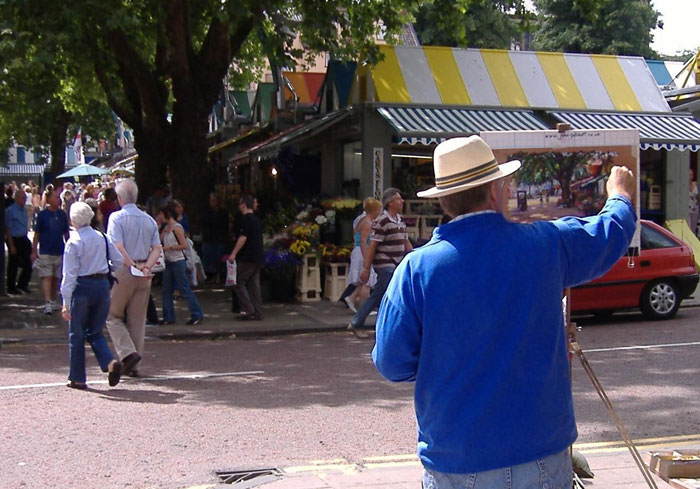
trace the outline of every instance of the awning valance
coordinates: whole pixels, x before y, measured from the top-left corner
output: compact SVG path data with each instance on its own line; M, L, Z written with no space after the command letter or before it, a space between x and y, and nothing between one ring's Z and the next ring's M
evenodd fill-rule
M448 137L477 134L482 131L513 130L545 130L550 128L534 116L531 111L486 110L474 110L458 108L386 107L378 107L378 113L384 117L399 134L398 144L422 144L427 145L436 144Z
M646 114L578 112L548 112L560 122L570 123L573 129L640 129L640 149L690 150L695 152L700 150L700 124L691 115L673 114Z
M6 166L0 166L0 177L9 177L32 176L39 176L43 174L45 166L38 164L10 164Z

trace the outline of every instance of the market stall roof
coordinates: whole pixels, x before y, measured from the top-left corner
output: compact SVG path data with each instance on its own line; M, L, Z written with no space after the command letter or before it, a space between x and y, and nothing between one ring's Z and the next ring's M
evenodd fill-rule
M298 101L303 104L316 105L320 102L321 96L320 92L326 73L297 72L283 71L282 74L290 83L293 87L299 99ZM293 93L285 86L284 88L285 100L293 100Z
M410 104L473 105L491 107L670 112L669 107L644 59L640 57L515 51L437 47L380 46L384 59L376 65L359 67L356 73L350 103L369 101Z
M700 124L691 115L675 113L665 114L641 114L615 113L550 111L549 114L562 122L569 123L575 129L604 129L625 128L640 129L640 148L644 149L689 150L696 152L700 149Z
M238 165L250 157L260 160L274 158L284 144L310 137L315 135L333 125L343 120L354 112L354 108L348 107L296 125L274 135L258 144L239 154L233 159Z
M436 144L448 137L477 134L481 131L514 130L534 130L551 129L547 125L535 117L532 111L520 110L484 110L461 108L447 108L404 106L381 106L376 109L397 132L399 144Z
M34 176L39 176L43 174L45 166L40 164L10 164L6 166L0 166L0 178L7 177Z
M256 122L263 124L267 123L270 119L273 106L273 95L275 91L274 83L259 83L257 89L251 110L253 119Z
M230 92L232 96L235 100L239 111L242 116L247 117L251 116L251 108L254 102L256 91L239 90L235 90Z
M211 146L207 149L209 154L219 151L233 144L256 134L260 132L264 128L258 127L250 130L244 133L228 139Z
M675 61L645 60L658 85L663 88L666 87L675 88L674 78L683 68L684 63Z
M324 83L325 84L330 84L332 88L332 92L337 97L338 107L342 108L347 105L350 94L352 88L353 80L357 65L357 62L346 62L335 60L329 62ZM328 96L328 90L323 95Z

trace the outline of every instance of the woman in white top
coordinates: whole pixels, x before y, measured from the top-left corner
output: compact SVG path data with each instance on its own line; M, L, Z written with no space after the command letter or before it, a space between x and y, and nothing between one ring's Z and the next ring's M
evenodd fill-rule
M357 312L357 308L367 299L370 290L376 283L376 274L372 268L369 280L365 285L360 279L360 275L363 269L364 260L364 256L369 245L369 238L371 230L371 223L377 217L381 211L381 203L373 198L369 197L363 200L364 213L356 218L353 224L353 228L355 245L351 254L351 261L346 280L348 284L352 284L357 287L349 296L344 299L347 305L351 311Z
M186 274L186 263L185 250L188 246L182 226L176 220L177 213L175 209L175 205L171 202L160 210L158 218L164 225L160 233L165 259L165 270L163 274L162 290L163 316L162 324L175 324L175 313L173 301L173 286L176 282L178 289L187 300L190 311L190 320L185 324L194 325L201 323L203 319L203 314L200 306L190 287Z

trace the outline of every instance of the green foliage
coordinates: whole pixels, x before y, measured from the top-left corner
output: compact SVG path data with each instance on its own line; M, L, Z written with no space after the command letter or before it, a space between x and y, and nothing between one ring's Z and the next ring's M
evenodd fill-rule
M536 49L548 51L620 55L633 55L654 58L659 56L650 47L653 38L652 29L664 27L659 19L660 15L649 2L637 0L535 0L535 5L539 15L539 27L535 33L534 44Z
M54 155L62 155L64 145L68 142L72 143L72 137L77 126L83 126L83 134L98 138L104 137L114 131L114 126L107 106L90 70L79 64L70 62L60 43L63 36L60 32L31 32L31 23L19 15L23 11L6 2L0 5L0 65L4 67L0 72L0 147L5 148L14 141L37 150L46 152L49 148ZM71 133L66 132L72 124Z
M425 45L438 45L442 46L505 49L510 48L512 40L529 24L522 21L528 17L522 0L435 0L431 2L424 2L417 13L415 27L421 42Z

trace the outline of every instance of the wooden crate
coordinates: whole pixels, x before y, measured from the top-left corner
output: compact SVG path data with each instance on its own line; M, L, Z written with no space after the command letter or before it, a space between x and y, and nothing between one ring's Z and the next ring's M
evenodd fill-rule
M334 302L339 300L347 285L346 281L349 265L349 263L345 262L340 263L324 262L325 272L325 280L323 294L324 298Z

